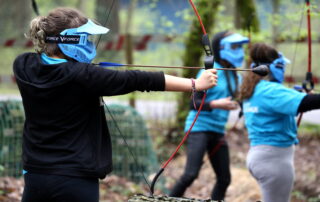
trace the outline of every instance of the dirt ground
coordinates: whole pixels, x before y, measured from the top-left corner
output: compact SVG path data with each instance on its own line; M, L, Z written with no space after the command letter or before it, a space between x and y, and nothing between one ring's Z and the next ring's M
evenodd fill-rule
M259 188L249 173L245 168L237 167L231 167L232 178L232 182L228 189L227 195L225 199L226 201L239 202L254 202L260 199ZM185 197L192 198L205 199L209 199L215 181L215 177L210 164L208 160L205 160L204 164L197 180L186 190ZM182 174L185 158L184 156L180 158L174 164L180 167L173 167L173 165L167 170L165 175L168 177L167 187L171 187L175 179Z
M320 166L318 166L320 161L320 136L306 136L300 137L300 142L295 151L295 170L296 172L294 190L292 194L292 202L320 202ZM235 202L253 202L261 200L260 190L256 182L252 177L246 168L245 163L247 153L249 149L249 143L246 133L242 128L228 133L226 136L230 149L232 181L230 186L229 186L225 200ZM186 197L195 198L206 199L210 198L210 195L215 179L212 169L208 160L204 158L204 164L197 180L188 189L185 194ZM185 162L185 155L182 155L174 160L164 173L167 180L166 188L171 188L175 180L182 174Z
M320 159L320 138L300 138L300 144L296 148L295 157L296 177L293 195L292 202L320 202L320 166L318 166ZM232 182L228 189L226 199L227 202L254 202L260 200L260 193L259 188L245 166L245 162L246 154L249 148L247 138L240 129L227 135L228 142L230 147ZM123 178L112 175L100 182L100 194L101 202L118 202L127 201L133 194L140 193L148 195L148 188L144 185L138 185ZM215 181L215 177L207 159L204 159L204 164L198 178L186 192L184 197L202 199L209 199L212 188ZM0 201L9 202L17 202L21 200L21 194L23 190L23 179L3 178L0 181ZM185 162L185 155L181 151L181 155L172 161L166 169L161 177L165 179L165 187L169 190L173 185L176 179L182 174ZM156 190L155 195L166 195L168 191L163 192Z

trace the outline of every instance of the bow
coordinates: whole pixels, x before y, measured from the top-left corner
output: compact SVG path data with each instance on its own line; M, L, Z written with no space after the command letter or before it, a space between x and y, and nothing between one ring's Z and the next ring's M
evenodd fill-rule
M201 27L203 33L202 38L202 45L204 49L206 55L204 60L204 64L206 70L207 69L213 68L214 64L214 58L212 52L211 44L201 18L199 14L197 9L192 0L188 0L191 5ZM151 185L150 191L150 195L153 196L155 183L164 170L173 158L188 137L195 123L196 122L204 104L206 96L206 91L205 91L199 108L195 117L190 127L179 144L169 158L162 166L153 179Z
M303 90L307 93L311 93L311 92L314 88L314 84L312 72L312 43L311 30L311 26L310 7L310 2L309 0L305 0L305 2L307 9L307 26L308 38L307 36L308 44L308 62L307 71L305 79L302 84L302 86ZM303 113L300 113L300 114L297 121L297 125L299 128L302 119Z
M205 69L213 68L214 64L214 57L213 57L211 44L207 33L197 9L192 0L189 0L190 3L201 27L203 33L202 38L202 45L204 49L206 55L205 56L204 63ZM149 186L150 190L150 195L152 196L154 192L154 187L157 181L157 180L164 170L174 157L178 151L184 143L188 137L194 125L197 120L200 113L204 104L206 96L206 92L205 92L201 102L200 106L194 119L190 127L181 141L169 158L161 167L159 171L156 174L152 181L151 186ZM165 68L169 68L198 69L203 69L203 67L188 67L166 66L145 65L123 64L109 62L101 62L93 65L98 65L104 67L111 67L109 66L118 67L122 66L133 67L148 67ZM264 76L268 74L268 67L264 66L260 66L252 69L238 69L220 68L216 68L220 70L237 71L251 71L259 75Z

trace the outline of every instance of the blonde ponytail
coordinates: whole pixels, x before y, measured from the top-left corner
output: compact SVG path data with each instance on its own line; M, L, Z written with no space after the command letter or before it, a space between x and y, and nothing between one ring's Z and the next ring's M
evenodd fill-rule
M30 28L28 34L25 34L26 37L32 41L34 45L37 52L39 53L44 52L45 46L45 37L46 37L44 29L45 25L44 27L46 17L42 16L39 16L35 18L30 22Z
M67 8L61 7L63 8L57 8L53 10L46 16L39 16L33 19L30 23L30 27L29 32L25 36L31 40L35 46L35 50L39 53L45 53L49 56L61 54L61 52L57 44L47 43L45 41L46 36L55 36L60 34L63 30L71 28L75 28L80 26L84 24L88 21L86 17L79 11L75 9L71 8Z

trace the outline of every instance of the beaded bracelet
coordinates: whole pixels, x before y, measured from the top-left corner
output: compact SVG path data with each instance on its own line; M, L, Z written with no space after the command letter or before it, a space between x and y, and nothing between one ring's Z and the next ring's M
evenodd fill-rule
M192 95L191 95L193 103L194 109L196 109L195 99L194 98L196 90L195 84L195 80L192 78L191 77L192 89Z

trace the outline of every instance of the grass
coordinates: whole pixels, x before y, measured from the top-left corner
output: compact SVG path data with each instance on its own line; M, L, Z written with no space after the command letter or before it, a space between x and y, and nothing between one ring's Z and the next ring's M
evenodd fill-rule
M302 123L299 128L298 130L299 136L306 137L315 137L319 138L320 136L320 126L319 124L303 123Z

